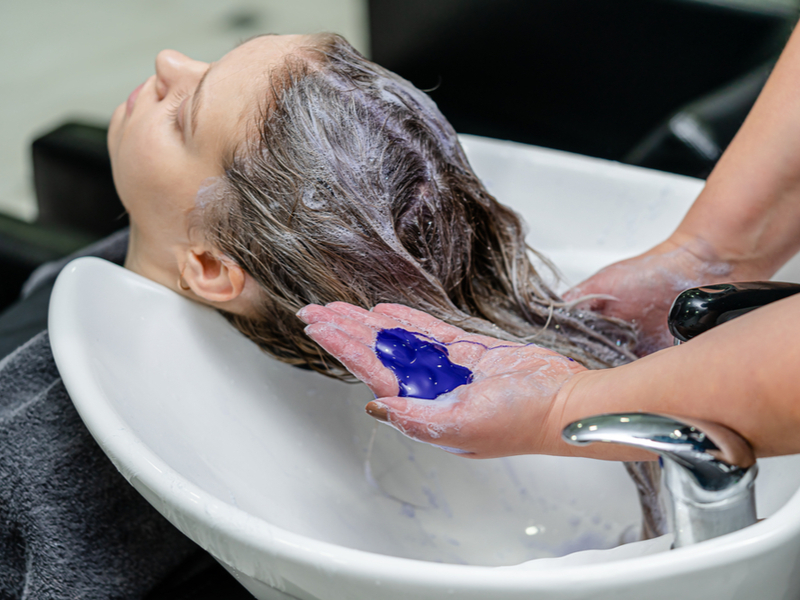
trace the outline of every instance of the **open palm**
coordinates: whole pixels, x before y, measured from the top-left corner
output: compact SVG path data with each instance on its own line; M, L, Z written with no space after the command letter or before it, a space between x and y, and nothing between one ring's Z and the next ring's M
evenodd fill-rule
M549 453L559 444L559 418L551 418L556 397L563 384L585 368L573 360L539 346L520 344L468 333L422 312L401 305L383 304L370 311L344 303L332 303L327 306L309 305L297 314L307 325L306 333L341 362L357 377L366 383L378 398L366 406L371 415L386 421L411 437L479 458L535 453ZM374 351L378 331L399 328L432 338L447 347L450 360L471 370L473 374L472 382L431 400L398 396L399 386L394 373L383 364Z

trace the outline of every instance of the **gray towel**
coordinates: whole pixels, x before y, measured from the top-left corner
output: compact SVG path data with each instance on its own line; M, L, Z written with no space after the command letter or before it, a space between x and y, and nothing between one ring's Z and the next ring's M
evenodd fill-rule
M43 264L34 271L25 282L21 291L21 298L26 298L37 289L45 285L52 284L62 269L73 259L86 256L95 256L122 265L126 256L129 238L129 228L124 228L64 258Z
M167 574L198 548L152 508L116 470L91 437L74 408L57 372L46 330L0 361L0 599L50 600L65 599L141 599ZM59 269L50 269L39 283L53 277ZM114 246L125 249L120 238L114 238Z

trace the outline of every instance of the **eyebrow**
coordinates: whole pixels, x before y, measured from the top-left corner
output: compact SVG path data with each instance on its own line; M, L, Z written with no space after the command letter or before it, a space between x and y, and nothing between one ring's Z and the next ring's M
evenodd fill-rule
M192 136L194 136L197 125L197 119L202 97L203 85L209 72L210 72L215 63L212 63L201 78L195 91L192 100L192 104L190 114L190 123ZM274 33L264 33L262 34L258 34L240 42L236 47L238 47L252 40L262 37L279 35Z

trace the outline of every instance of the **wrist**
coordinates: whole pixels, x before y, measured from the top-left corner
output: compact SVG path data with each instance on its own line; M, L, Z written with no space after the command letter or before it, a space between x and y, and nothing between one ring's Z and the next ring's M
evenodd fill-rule
M579 418L580 410L576 408L582 405L582 398L589 390L590 385L587 379L591 379L604 371L592 370L586 370L575 374L563 384L554 397L545 427L547 433L544 443L544 448L540 449L538 453L566 456L585 456L585 449L568 444L562 439L561 434L565 427Z
M729 281L767 280L795 253L800 244L794 222L798 220L792 215L786 215L781 219L773 217L770 211L763 208L749 215L743 215L723 210L718 214L710 212L710 208L704 207L693 215L691 211L668 240L671 247L684 249L702 263L720 270L720 266L727 266Z
M656 248L662 253L670 251L680 253L687 264L685 270L696 273L693 278L704 283L769 279L777 268L766 257L753 253L744 252L742 247L727 246L721 242L691 231L688 227L679 227L668 239Z
M609 369L584 371L577 374L565 383L556 395L547 428L550 435L547 449L540 452L548 454L619 461L631 461L654 460L656 456L646 451L615 444L597 443L584 446L577 446L569 444L562 439L561 433L568 425L585 417L607 413L620 412L612 408L606 408L616 399L609 397L609 392L615 388L615 382L624 366ZM635 409L627 412L640 412Z

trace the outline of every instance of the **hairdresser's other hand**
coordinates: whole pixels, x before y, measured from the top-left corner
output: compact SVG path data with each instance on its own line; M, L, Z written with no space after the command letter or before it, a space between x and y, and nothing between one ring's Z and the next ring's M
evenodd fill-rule
M558 410L554 410L558 393L566 382L587 369L575 361L539 346L520 344L468 333L422 312L401 305L383 304L369 311L338 301L325 307L314 305L306 306L297 315L308 324L307 334L339 360L357 377L366 383L378 398L366 406L368 412L414 438L479 458L535 453L564 453ZM381 363L374 350L378 330L400 328L425 335L447 345L450 360L470 369L473 374L472 383L458 387L434 400L424 400L398 396L399 388L395 375Z
M640 357L672 345L672 338L667 327L668 313L676 296L687 289L701 285L732 281L740 281L749 277L733 264L715 259L709 249L692 240L676 240L672 238L638 256L610 265L570 290L564 296L565 300L574 301L584 296L597 294L608 297L588 300L583 305L598 313L619 318L634 323L639 334L639 340L635 351Z

